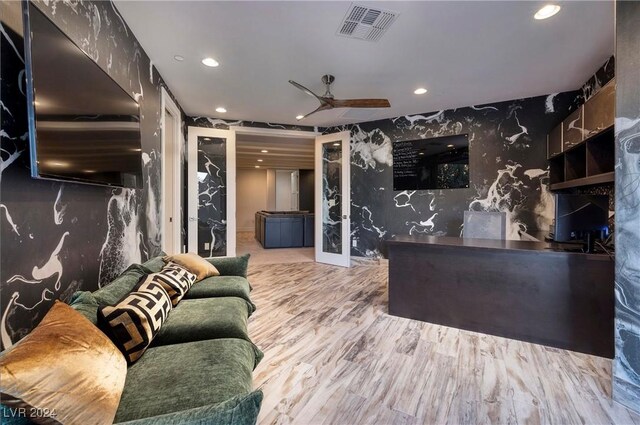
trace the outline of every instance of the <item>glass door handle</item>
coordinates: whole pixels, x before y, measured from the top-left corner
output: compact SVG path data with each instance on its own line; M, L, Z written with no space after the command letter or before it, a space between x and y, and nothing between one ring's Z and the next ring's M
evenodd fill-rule
M197 218L195 217L189 217L188 220L191 221L197 221Z

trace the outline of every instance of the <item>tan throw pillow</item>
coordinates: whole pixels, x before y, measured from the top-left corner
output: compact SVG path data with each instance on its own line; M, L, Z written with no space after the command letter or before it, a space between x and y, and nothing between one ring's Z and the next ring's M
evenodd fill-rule
M179 264L197 276L196 282L211 276L219 276L220 274L216 267L198 255L193 253L184 253L170 256L166 256L162 259L167 263L172 262Z
M71 425L80 424L104 424L113 422L124 386L127 370L127 364L121 352L100 330L81 314L66 304L56 301L39 325L27 336L0 356L0 394L3 404L10 408L24 408L25 415L35 413L36 417L28 417L34 422L40 424L62 423Z
M150 345L168 316L172 308L171 298L161 284L144 276L135 288L116 305L112 306L104 306L98 309L98 323L100 327L111 339L124 355L127 362L131 364L138 360Z

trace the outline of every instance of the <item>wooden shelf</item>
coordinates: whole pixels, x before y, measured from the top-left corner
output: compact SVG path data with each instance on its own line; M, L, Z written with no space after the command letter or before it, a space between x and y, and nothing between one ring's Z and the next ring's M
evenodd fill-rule
M615 78L609 82L585 103L549 132L547 139L547 150L549 165L549 184L551 190L558 190L609 183L614 181L615 157L614 111L615 107Z
M608 172L600 174L571 180L563 182L551 184L550 187L551 190L556 190L579 187L614 182L614 172Z
M591 134L584 138L582 142L573 145L565 150L561 153L553 156L559 156L571 151L584 145L589 142L600 138L610 131L613 135L614 124L601 130L596 133Z

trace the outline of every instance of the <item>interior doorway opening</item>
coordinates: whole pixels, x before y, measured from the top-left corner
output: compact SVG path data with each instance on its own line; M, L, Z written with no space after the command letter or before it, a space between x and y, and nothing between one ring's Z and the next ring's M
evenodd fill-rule
M184 142L182 132L182 123L180 110L164 88L162 89L161 104L162 117L161 124L161 148L162 168L160 233L162 250L167 253L172 254L184 251L181 228L182 218L181 210L182 200L182 159Z
M237 173L236 177L237 201L237 254L251 253L252 264L264 264L306 262L314 262L314 227L313 222L315 213L314 160L314 147L316 134L311 132L288 132L284 135L279 131L255 129L236 128L236 143Z

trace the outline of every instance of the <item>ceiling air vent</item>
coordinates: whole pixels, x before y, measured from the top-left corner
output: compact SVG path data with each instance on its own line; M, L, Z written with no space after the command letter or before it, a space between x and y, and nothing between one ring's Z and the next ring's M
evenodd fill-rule
M354 4L351 4L338 30L337 35L374 42L378 41L395 20L398 15L396 12Z

